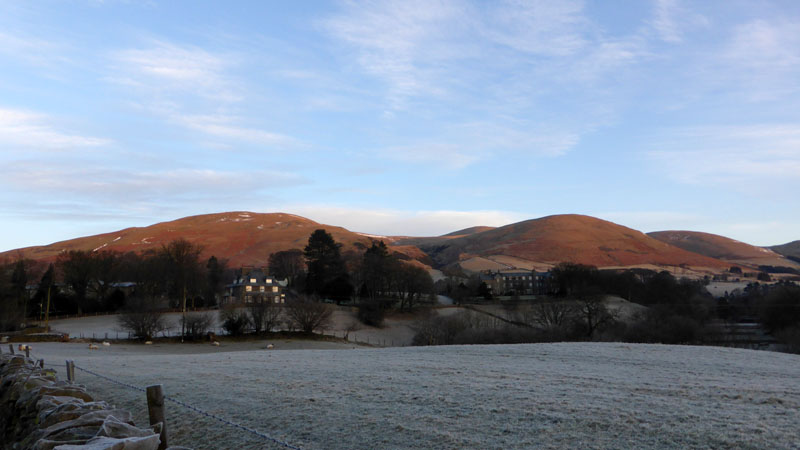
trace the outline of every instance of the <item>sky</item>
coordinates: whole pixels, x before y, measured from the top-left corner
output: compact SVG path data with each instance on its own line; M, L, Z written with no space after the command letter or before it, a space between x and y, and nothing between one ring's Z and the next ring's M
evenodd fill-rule
M684 229L716 233L756 245L777 245L800 238L800 2L742 1L446 1L358 2L198 1L0 0L0 251L203 214L228 211L288 212L355 231L381 235L438 235L474 225L496 226L554 214L587 214L643 231Z

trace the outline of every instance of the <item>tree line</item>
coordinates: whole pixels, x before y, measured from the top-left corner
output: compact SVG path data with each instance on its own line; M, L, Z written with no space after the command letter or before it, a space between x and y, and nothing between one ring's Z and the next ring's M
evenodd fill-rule
M50 315L112 312L143 303L157 303L163 307L178 308L184 305L191 308L215 305L227 279L231 276L226 261L212 256L206 260L201 260L202 246L178 238L156 249L150 249L140 253L128 252L69 250L59 255L54 263L44 264L22 258L0 265L0 303L3 307L0 322L3 329L16 329L27 320L42 318L49 304Z
M331 234L321 228L313 232L303 250L296 249L273 253L269 259L269 270L272 275L289 280L289 286L297 291L321 299L327 299L338 304L347 303L357 306L359 319L366 324L380 327L388 310L396 308L402 311L409 311L422 301L428 301L433 293L433 281L427 270L416 265L401 253L391 253L383 241L373 241L369 247L357 243L354 250L343 253L341 244L336 242Z
M225 260L212 256L206 260L202 259L203 246L178 238L158 248L138 253L129 252L69 250L60 254L54 263L46 265L22 258L0 265L0 302L3 306L0 321L2 329L17 329L25 320L41 318L47 306L49 296L50 313L55 315L112 312L127 309L197 308L217 305L225 285L233 279L234 273ZM304 249L293 249L272 253L268 259L269 272L274 278L288 280L289 299L304 295L317 300L358 305L362 321L374 325L380 325L387 310L394 307L407 311L433 294L433 282L427 271L398 253L390 253L384 242L378 240L368 247L359 243L353 249L343 253L341 247L327 231L319 228L311 234Z

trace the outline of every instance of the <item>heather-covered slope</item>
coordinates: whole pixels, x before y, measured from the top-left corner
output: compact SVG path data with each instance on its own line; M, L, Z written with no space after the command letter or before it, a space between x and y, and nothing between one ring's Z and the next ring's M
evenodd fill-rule
M660 231L647 234L652 237L661 241L689 251L710 257L745 265L756 266L762 265L792 267L800 268L800 264L787 258L772 250L751 245L722 236L708 233L689 231Z
M796 240L786 244L773 246L769 247L768 248L788 258L791 258L796 261L800 262L800 240Z
M422 245L422 249L428 251L437 263L444 265L475 257L491 258L498 256L514 257L523 260L548 264L553 264L566 261L592 265L600 267L641 265L645 264L675 266L684 265L694 267L719 268L727 266L725 262L690 252L657 240L635 230L593 217L578 215L556 215L517 223L429 245Z
M321 224L295 215L280 213L227 212L223 213L193 216L140 228L130 228L119 231L11 251L0 255L12 259L21 251L25 257L43 261L53 260L62 252L72 250L87 250L142 251L160 247L171 240L183 238L203 246L205 255L229 259L231 265L264 265L272 252L305 247L309 236L315 229L324 228L342 245L344 251L367 248L373 239L384 239L391 249L423 264L443 266L459 263L470 270L480 270L482 262L493 264L500 268L512 267L545 269L550 265L565 261L608 267L643 265L720 269L729 267L729 262L697 254L660 241L635 230L593 217L578 215L557 215L517 223L498 228L474 227L437 237L378 237L349 231L340 227Z
M138 252L153 248L158 248L174 239L183 238L203 246L205 256L213 255L229 259L231 266L250 265L266 265L270 253L295 248L302 249L307 243L309 235L316 229L323 228L333 235L335 240L343 244L343 251L357 246L370 246L371 238L339 227L321 224L305 218L289 214L279 213L264 214L248 212L228 212L224 213L193 216L140 228L130 228L110 233L74 239L43 246L25 248L20 250L25 257L40 260L53 260L63 251L76 250L111 250L123 252L134 251ZM425 256L415 248L406 249L401 247L394 250L411 253L410 258ZM18 250L0 256L14 257Z

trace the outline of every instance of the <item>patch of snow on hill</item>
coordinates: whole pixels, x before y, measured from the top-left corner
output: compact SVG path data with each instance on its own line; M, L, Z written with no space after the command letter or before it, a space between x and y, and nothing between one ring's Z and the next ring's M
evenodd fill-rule
M357 232L354 234L356 234L367 237L377 239L388 239L388 236L370 234Z

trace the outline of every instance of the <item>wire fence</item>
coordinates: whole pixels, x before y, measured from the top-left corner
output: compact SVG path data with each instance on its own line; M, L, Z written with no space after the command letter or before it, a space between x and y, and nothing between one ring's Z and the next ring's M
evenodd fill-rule
M164 395L164 400L168 401L181 407L234 428L241 430L257 437L263 440L271 442L284 448L295 450L302 450L300 447L274 437L268 434L217 415L173 397ZM89 369L74 365L74 368L91 375L122 387L142 393L147 393L146 389L134 385L123 381L112 378ZM37 361L28 354L26 358L33 360L35 364L31 371L32 375L36 368L46 366L56 368L60 365L49 363L45 363L43 359Z
M184 408L234 428L241 430L285 448L296 450L301 450L301 448L257 430L232 421L214 414L170 396L165 395L164 399ZM80 367L76 365L75 368L94 376L120 386L140 392L146 393L146 389L141 388L125 382L109 377L88 369Z

